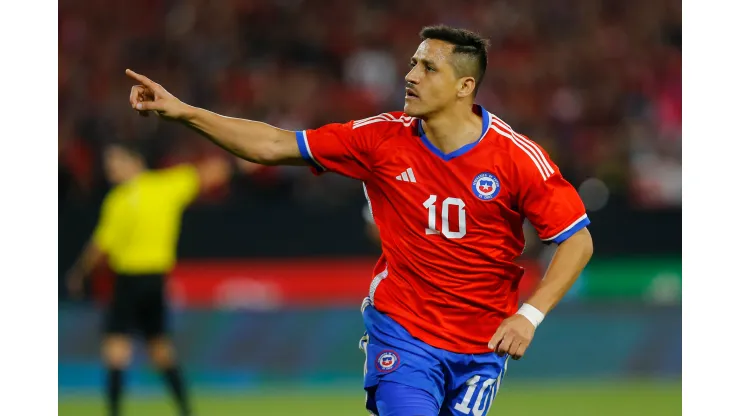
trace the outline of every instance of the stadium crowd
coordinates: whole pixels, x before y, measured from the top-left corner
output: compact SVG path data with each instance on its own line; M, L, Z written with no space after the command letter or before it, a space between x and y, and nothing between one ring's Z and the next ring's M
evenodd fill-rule
M125 67L150 76L186 102L228 115L259 120L287 129L313 128L329 122L341 122L403 108L403 78L423 25L442 23L474 29L490 39L488 70L477 101L546 148L574 186L591 177L600 178L614 194L628 195L642 206L680 205L681 189L681 4L669 1L573 0L462 1L362 0L145 0L117 1L65 0L59 4L59 173L60 203L84 203L96 200L109 188L101 172L101 148L111 140L136 140L142 145L153 168L225 153L182 127L134 119L127 100L131 84L124 74ZM263 197L293 198L313 204L329 203L358 192L357 184L334 175L320 183L304 168L265 168L237 161L238 173L229 187L205 199L211 203L224 203L257 189Z

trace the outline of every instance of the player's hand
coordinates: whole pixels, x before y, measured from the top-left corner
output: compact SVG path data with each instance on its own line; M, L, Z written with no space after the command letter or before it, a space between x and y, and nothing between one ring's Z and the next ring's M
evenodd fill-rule
M74 299L79 299L83 297L84 291L84 276L81 274L73 270L68 273L66 277L66 282L69 296Z
M508 354L515 360L521 359L531 342L535 331L535 327L528 319L521 315L516 314L503 321L489 342L488 347L501 356Z
M141 116L147 116L151 110L158 116L170 119L178 119L182 118L189 106L182 102L166 90L159 84L142 75L136 73L127 68L126 75L141 83L132 87L130 95L130 103L133 109L137 110Z

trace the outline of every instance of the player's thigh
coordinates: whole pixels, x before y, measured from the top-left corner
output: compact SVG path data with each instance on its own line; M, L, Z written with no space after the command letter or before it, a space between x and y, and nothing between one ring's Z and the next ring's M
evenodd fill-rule
M487 371L483 371L479 374L471 374L465 382L448 392L443 403L440 413L441 416L482 416L487 415L494 400L500 388L505 370L504 368L497 374L492 374Z
M379 416L437 416L439 413L439 406L435 397L425 390L397 383L386 381L381 381L376 387L374 392L376 408Z
M471 379L471 384L461 388L454 393L448 396L444 401L440 415L449 416L461 416L465 415L480 416L487 415L496 393L496 379L486 378Z
M384 382L393 385L407 386L411 389L425 392L424 397L430 397L434 400L435 408L439 409L445 395L444 382L444 376L439 358L418 340L412 339L403 339L380 334L376 337L371 333L362 338L361 347L365 353L365 363L364 368L365 374L363 387L366 391L366 409L376 414L379 410L379 405L376 400L379 385ZM406 387L399 387L402 391Z

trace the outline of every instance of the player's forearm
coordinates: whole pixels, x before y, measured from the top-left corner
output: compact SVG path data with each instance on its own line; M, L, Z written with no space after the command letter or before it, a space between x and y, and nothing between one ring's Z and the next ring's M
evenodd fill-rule
M572 286L592 256L593 250L593 244L590 233L584 228L569 238L558 247L545 275L533 294L526 302L545 314L555 307Z
M84 277L88 275L99 262L104 255L103 251L93 242L91 241L86 246L78 259L72 267L72 273Z
M189 107L181 121L222 148L239 157L255 163L266 165L285 164L302 164L296 142L294 132L280 129L265 123L243 119L223 116L201 108ZM294 153L290 147L290 145L295 147Z

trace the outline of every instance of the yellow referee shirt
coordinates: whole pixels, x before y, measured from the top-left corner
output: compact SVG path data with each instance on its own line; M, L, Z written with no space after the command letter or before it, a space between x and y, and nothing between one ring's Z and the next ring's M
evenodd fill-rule
M107 195L103 203L100 219L93 236L94 243L104 252L108 254L109 265L116 273L127 274L167 274L175 265L177 243L179 236L182 214L189 203L196 197L199 187L198 173L194 167L187 165L161 170L144 172L132 180L116 187Z

